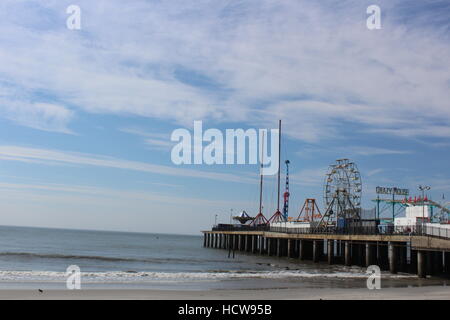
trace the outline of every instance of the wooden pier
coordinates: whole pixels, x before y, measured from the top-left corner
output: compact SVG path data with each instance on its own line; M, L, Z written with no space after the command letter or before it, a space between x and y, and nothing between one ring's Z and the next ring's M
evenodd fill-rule
M204 237L204 247L239 251L248 253L289 258L303 260L311 260L318 263L353 265L365 267L372 265L377 265L383 270L388 270L394 274L398 272L414 273L423 279L428 275L435 276L450 277L450 239L445 239L421 235L355 235L333 234L297 234L267 231L203 231Z

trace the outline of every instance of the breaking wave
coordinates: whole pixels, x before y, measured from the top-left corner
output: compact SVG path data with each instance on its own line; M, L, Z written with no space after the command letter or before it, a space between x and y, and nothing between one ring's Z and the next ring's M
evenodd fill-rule
M109 282L113 283L146 282L173 282L212 281L217 281L239 279L255 279L259 278L266 279L310 278L321 278L350 279L367 278L367 274L360 272L335 272L331 273L311 272L296 270L288 271L259 271L255 272L235 271L197 272L146 272L124 271L94 272L81 272L82 281L86 283L105 283ZM57 282L66 280L66 275L64 272L44 271L0 271L0 277L1 281L30 281ZM407 278L414 277L414 275L400 275L388 275L392 278Z

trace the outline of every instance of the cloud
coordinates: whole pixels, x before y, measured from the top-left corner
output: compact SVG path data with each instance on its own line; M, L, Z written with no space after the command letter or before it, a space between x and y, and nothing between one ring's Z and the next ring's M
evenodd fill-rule
M119 131L126 133L144 137L153 138L165 139L170 140L170 133L153 132L149 132L145 130L138 128L128 127L130 128L120 128Z
M162 139L148 138L144 140L146 144L152 147L166 150L170 150L174 145L171 141L169 141Z
M10 100L0 97L0 115L1 115L10 120L25 126L41 130L71 134L73 132L67 127L72 118L74 113L66 107L59 105L47 103L31 103L26 101L14 100Z
M406 150L397 150L384 148L370 147L355 146L355 147L342 148L342 150L349 154L356 155L369 156L384 155L405 154L409 154L413 152Z
M174 176L216 180L220 181L250 183L255 183L254 179L248 178L243 176L226 173L211 172L204 170L200 170L151 164L142 162L125 160L109 157L87 154L45 149L29 148L14 146L0 146L0 160L17 161L52 165L56 164L59 165L63 164L74 165L102 167L138 171L157 174Z
M171 134L149 132L136 128L123 128L119 131L139 136L144 137L144 143L152 149L165 150L170 150L176 144L170 140Z
M40 200L47 201L50 199L61 199L65 201L71 201L80 196L91 199L93 201L103 202L106 200L116 199L131 200L143 200L155 203L204 206L215 206L219 207L228 205L230 201L224 200L219 200L195 198L186 197L145 191L136 191L130 190L126 191L108 188L102 188L89 186L54 184L29 184L7 183L2 182L0 185L3 195L7 193L11 195L17 195L23 198L25 193L31 195L34 200ZM250 202L238 201L237 204L242 205L249 205Z
M387 129L374 129L369 131L375 133L380 133L390 135L394 135L402 137L425 137L446 138L450 138L450 128L449 126L429 124L429 126L425 127L418 127L420 128L414 127L401 128Z
M438 19L434 20L436 10L428 10L425 4L418 10L405 10L402 1L382 2L382 30L370 31L365 27L365 5L358 1L328 1L324 2L259 0L236 3L201 0L194 3L182 1L152 2L135 0L124 8L120 1L78 1L82 11L82 31L76 32L65 29L64 5L59 1L34 2L33 6L11 1L2 1L0 21L0 45L9 49L0 51L1 87L16 86L21 93L30 97L31 104L42 103L42 92L74 110L87 112L148 117L189 125L196 119L233 122L245 121L250 124L272 127L275 118L285 118L285 132L293 138L311 142L334 138L344 131L349 122L389 134L403 133L403 137L429 135L428 128L438 122L444 127L450 124L449 58L448 25L442 25L449 6L441 6ZM42 128L34 122L12 117L22 124ZM448 135L445 130L436 128L433 134ZM441 23L424 23L424 16Z
M356 145L354 146L332 146L328 147L318 146L307 147L296 153L300 156L304 156L305 154L324 153L332 153L334 156L339 157L368 156L389 155L398 155L409 154L414 153L409 150L393 149L379 147L369 146L360 146Z
M379 168L371 170L370 171L366 173L367 178L368 177L372 177L370 176L376 175L380 173L385 171L385 169Z

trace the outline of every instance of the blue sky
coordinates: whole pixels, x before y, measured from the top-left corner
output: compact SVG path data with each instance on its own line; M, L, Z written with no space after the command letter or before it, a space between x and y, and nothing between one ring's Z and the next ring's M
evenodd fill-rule
M73 228L195 234L211 226L217 213L221 222L228 222L231 208L255 214L258 206L258 169L256 165L174 166L170 158L170 133L177 128L192 128L194 120L202 120L205 128L276 128L278 118L283 120L283 143L282 158L291 160L291 216L296 216L305 198L318 198L322 210L322 184L326 168L338 158L346 157L356 162L362 174L364 207L371 207L376 186L397 186L416 190L419 184L431 185L430 197L439 199L450 191L450 174L448 168L450 157L450 53L449 30L450 4L446 1L277 1L273 0L221 1L128 1L126 6L120 1L31 1L3 0L0 4L0 218L0 224ZM274 176L265 181L264 213L269 217L275 209L276 187ZM81 7L81 30L66 29L66 9L71 3ZM380 5L382 30L368 30L366 8L372 4Z

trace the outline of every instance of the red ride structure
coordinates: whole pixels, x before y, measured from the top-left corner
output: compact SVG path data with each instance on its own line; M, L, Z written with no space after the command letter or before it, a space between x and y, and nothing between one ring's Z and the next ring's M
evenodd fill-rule
M309 198L311 199L306 199L303 206L297 219L297 221L306 222L312 222L315 220L319 220L323 217L322 216L318 207L315 199Z

